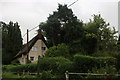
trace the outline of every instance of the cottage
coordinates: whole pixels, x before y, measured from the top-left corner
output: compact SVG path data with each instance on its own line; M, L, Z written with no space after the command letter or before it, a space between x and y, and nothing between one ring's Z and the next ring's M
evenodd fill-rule
M38 33L33 39L31 39L28 43L28 47L26 44L25 46L22 50L18 52L18 54L14 57L19 60L20 64L26 64L28 61L33 62L37 62L39 57L44 55L44 54L48 48L47 46L46 39L45 41L43 34L42 36L41 31L39 28Z

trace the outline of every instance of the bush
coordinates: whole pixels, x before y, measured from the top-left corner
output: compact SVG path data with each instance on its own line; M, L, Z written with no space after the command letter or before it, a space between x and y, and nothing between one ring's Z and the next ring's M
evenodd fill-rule
M26 80L28 77L28 80L30 80L30 78L34 79L32 78L39 78L37 76L29 75L19 75L19 76L10 72L5 72L2 74L2 78L5 79L10 80L8 79L13 80L13 79L18 80L23 80L21 79Z
M52 80L53 76L54 75L50 72L52 71L43 71L42 74L41 79L44 80L49 80L47 79Z
M28 64L18 65L6 65L2 66L3 70L3 71L7 71L18 72L26 71L33 72L37 71L37 64L33 63L32 64Z
M3 65L2 68L3 73L5 71L11 71L11 69L16 67L16 65Z
M53 72L51 73L58 74L64 74L66 70L69 70L72 66L72 62L69 60L63 57L50 57L46 58L40 58L38 64L39 68L39 72L42 71L46 71L50 70Z
M107 65L109 66L110 65L115 65L116 61L116 59L112 57L97 57L87 56L76 54L74 57L74 61L75 71L78 72L86 72L91 71L93 67L99 68L103 67Z
M2 78L21 78L19 76L12 74L14 73L9 72L5 72L2 74Z
M14 59L11 63L12 65L16 65L20 64L19 60L17 58L15 61Z
M112 74L117 74L117 68L116 70L115 66L109 66L105 65L107 66L102 67L98 69L99 68L92 68L92 71L90 73L105 74L109 74L114 75Z
M69 52L69 47L65 44L61 43L63 44L58 44L58 46L54 46L50 48L46 51L45 56L50 57L60 57L60 56L69 58L70 57Z
M33 75L21 75L20 78L20 80L22 79L23 80L27 80L25 79L30 80L34 80L32 79L38 80L36 79L40 80L39 79L37 76Z

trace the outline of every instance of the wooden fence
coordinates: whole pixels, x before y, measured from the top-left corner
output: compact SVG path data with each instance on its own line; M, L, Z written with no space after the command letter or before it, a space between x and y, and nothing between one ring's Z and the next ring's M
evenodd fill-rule
M11 72L14 74L19 75L17 76L22 75L27 75L25 74L30 75L42 75L42 73L30 72L26 72L22 71L24 72Z
M66 70L65 75L66 80L69 80L69 76L72 75L78 75L83 76L81 75L92 76L110 76L108 77L112 76L120 77L120 74L100 74L88 73L71 73L67 71ZM113 77L111 77L111 78L112 78Z

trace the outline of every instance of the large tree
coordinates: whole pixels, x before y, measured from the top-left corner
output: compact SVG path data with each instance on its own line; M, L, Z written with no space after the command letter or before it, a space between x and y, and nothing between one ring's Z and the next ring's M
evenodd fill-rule
M70 52L74 54L75 53L81 52L87 54L93 54L94 52L99 50L102 51L108 50L108 51L114 47L115 44L116 46L116 38L115 34L117 33L115 30L115 28L111 29L109 26L109 23L108 23L102 18L100 14L98 15L93 15L93 19L89 19L91 20L87 23L84 23L78 19L77 18L73 13L74 12L70 9L69 9L67 5L60 5L59 3L57 11L54 11L53 14L49 15L48 20L45 22L40 24L41 29L42 28L45 35L47 39L47 40L51 46L61 44L59 43L64 43L70 46Z
M7 24L3 22L1 23L2 25L2 62L3 64L7 64L11 63L11 62L14 57L22 47L22 39L21 34L20 27L17 22L15 23L14 23L10 21L9 24Z
M47 19L46 23L41 23L40 26L42 26L43 31L45 32L45 37L46 35L47 39L51 44L52 45L56 45L60 43L64 43L68 44L73 41L78 39L81 38L82 34L83 34L82 21L79 21L75 15L74 15L72 10L67 7L67 5L60 5L59 3L57 11L54 11L52 15L49 15L48 20Z
M91 54L95 52L95 50L98 51L98 50L102 51L106 51L113 50L113 49L117 42L116 36L115 35L117 32L113 26L113 29L110 28L110 24L105 21L101 16L100 14L98 15L93 15L93 20L89 20L91 21L89 22L88 23L84 25L85 33L85 35L83 39L83 43L82 41L83 45L82 45L84 48L86 52L87 50L87 53Z

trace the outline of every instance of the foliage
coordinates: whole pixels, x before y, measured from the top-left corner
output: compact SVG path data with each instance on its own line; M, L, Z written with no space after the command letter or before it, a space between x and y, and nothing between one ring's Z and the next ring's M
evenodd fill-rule
M40 79L35 75L20 75L20 79L27 80L25 79L32 80L34 79L37 80Z
M46 79L52 80L54 76L51 72L52 71L43 71L42 74L41 79L44 80L48 80Z
M25 79L26 80L26 79L30 80L33 79L37 79L38 77L37 76L27 75L19 75L19 76L16 74L11 73L13 72L4 72L2 76L3 79L8 79L12 80L13 79L20 80Z
M100 14L98 15L93 15L93 20L90 19L90 22L84 24L78 20L76 16L73 13L71 9L68 9L67 5L60 5L60 3L57 10L59 11L54 11L52 15L49 16L47 21L46 23L42 23L41 22L40 27L43 27L42 28L49 43L49 44L54 45L60 44L61 43L65 43L69 45L70 47L70 53L74 54L75 53L81 52L89 55L94 53L100 50L103 51L108 51L112 49L114 50L116 49L113 49L116 45L117 42L115 34L118 32L114 29L116 28L111 29L109 26L109 23L108 23L102 18ZM77 48L74 48L75 47Z
M8 23L10 24L7 24L3 22L1 23L2 25L2 63L5 64L10 64L12 60L14 57L22 47L22 39L21 34L20 27L16 21L16 23L10 22Z
M113 75L118 73L116 68L114 67L116 66L110 66L106 65L106 66L99 68L99 69L95 67L91 69L93 70L88 72L90 73L99 74L110 74L107 76L87 76L85 77L89 80L90 78L90 80L94 80L96 78L98 80L98 79L103 80L107 80L105 79L111 78L115 80L120 79L118 77L114 76Z
M99 69L95 67L91 69L93 70L90 72L97 74L112 74L110 75L115 74L117 74L117 68L116 70L115 66L110 66L106 65L106 66L99 68Z
M82 36L83 31L82 28L83 30L82 26L82 22L79 21L75 15L74 15L72 10L67 7L67 5L63 5L59 4L58 7L57 11L54 11L52 15L49 15L48 20L47 19L46 23L42 23L41 22L40 27L42 27L43 31L44 31L45 35L47 38L47 39L51 45L56 45L61 43L65 43L67 44L74 40L81 38L77 36Z
M115 57L115 58L119 55L119 51L97 51L97 52L91 55L91 56L98 57Z
M116 59L112 57L98 57L86 56L78 54L77 53L74 57L74 60L75 72L86 72L91 71L93 67L94 67L98 68L103 67L107 65L109 66L110 65L115 65L116 61Z
M2 69L3 73L5 71L10 71L10 69L15 67L15 65L2 65Z
M25 71L28 72L26 71L33 72L37 71L37 64L31 63L33 64L29 64L19 65L6 65L2 66L3 71L8 71L17 72L21 72Z
M16 65L20 64L19 60L17 58L15 61L14 59L11 63L12 65Z
M95 14L94 17L94 21L96 24L96 26L97 24L99 29L98 32L97 36L99 47L98 45L99 49L106 51L108 50L108 51L112 49L116 43L117 39L116 41L116 36L115 35L117 32L113 26L113 31L109 26L110 24L105 22L105 21L101 16L101 15L96 16Z
M46 71L51 70L53 74L64 74L66 70L70 70L71 66L72 66L72 62L69 60L63 57L49 57L45 58L40 58L38 64L39 72L44 71Z
M113 29L111 29L109 25L111 25L105 21L101 16L100 14L98 15L93 15L93 20L90 19L90 22L89 22L84 25L84 29L85 35L82 40L82 45L85 53L90 54L91 54L100 50L101 51L108 51L112 49L113 51L115 49L113 49L116 45L117 41L117 36L114 35L117 33L117 32L113 26Z
M46 51L45 56L48 57L60 57L60 56L69 58L70 57L69 48L67 45L62 43L63 44L58 44L58 46L55 46L51 47Z
M10 72L5 72L2 74L2 78L19 78L21 77Z
M70 55L72 56L79 52L83 53L84 55L84 51L81 45L81 40L76 40L72 41L69 45Z
M9 71L14 72L19 72L26 71L33 72L37 71L39 75L42 71L42 75L40 78L44 80L48 79L48 78L52 80L54 78L61 77L62 79L66 70L72 72L81 72L106 73L113 74L117 72L118 69L120 73L120 50L119 41L117 46L117 37L114 35L118 32L114 29L116 28L110 29L110 24L105 21L101 16L100 14L98 15L93 15L93 21L92 19L87 23L83 23L82 21L78 20L76 16L74 15L72 10L67 7L69 6L59 4L58 7L57 11L54 11L53 14L50 14L47 21L40 24L41 29L42 28L44 36L46 37L50 47L46 52L44 57L39 58L38 63L36 64L30 64L18 65L18 61L12 61L13 58L16 54L22 47L22 41L20 28L18 24L19 23L15 23L11 22L9 24L3 23L5 22L0 22L0 27L2 27L2 32L3 36L2 39L3 41L2 46L3 60L3 64L9 64L11 63L15 65L3 65L2 67L3 71L7 71L9 73L3 73L3 77L7 77L7 78L11 77L16 78L32 78L32 76L27 75L17 76L9 72ZM85 79L90 80L94 80L97 78L89 76L88 76L84 78L80 77L82 76L77 75L77 78ZM69 60L72 58L73 62ZM76 54L74 53L80 53L78 54L74 55ZM73 76L74 80L75 76Z
M97 46L97 39L93 37L91 37L91 33L89 37L87 36L90 34L86 34L85 38L84 36L81 42L82 52L83 53L87 55L91 55L92 54L96 51L96 46L97 48L96 44Z

